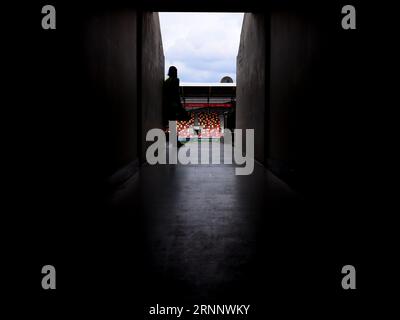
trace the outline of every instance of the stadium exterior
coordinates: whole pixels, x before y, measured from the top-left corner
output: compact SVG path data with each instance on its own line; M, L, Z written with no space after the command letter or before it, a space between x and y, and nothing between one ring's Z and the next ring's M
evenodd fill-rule
M199 139L218 139L222 137L225 128L233 129L235 123L236 83L182 83L180 88L181 92L182 105L191 115L191 121L178 121L178 136L180 140L201 138Z

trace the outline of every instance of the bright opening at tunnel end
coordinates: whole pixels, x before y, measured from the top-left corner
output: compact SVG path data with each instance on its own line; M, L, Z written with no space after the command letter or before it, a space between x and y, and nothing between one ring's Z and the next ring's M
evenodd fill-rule
M210 155L207 147L206 157L203 154L203 150L200 158L198 152L200 146L205 144L209 148L209 141L201 141L198 139L193 142L184 145L178 149L177 144L177 134L176 121L170 121L169 126L170 130L169 135L170 144L167 144L167 139L165 131L155 128L148 131L146 137L146 141L154 142L147 148L146 155L146 160L150 165L161 164L179 164L183 165L196 164L221 164L220 150L220 145L223 144L223 164L235 164L239 166L235 168L235 175L251 175L254 169L254 129L245 129L245 140L243 141L242 129L235 129L233 133L236 147L232 148L232 133L229 129L225 129L223 143L218 143L217 148L213 147ZM242 153L243 144L245 147L245 154ZM167 163L167 145L168 147L168 152L169 158Z

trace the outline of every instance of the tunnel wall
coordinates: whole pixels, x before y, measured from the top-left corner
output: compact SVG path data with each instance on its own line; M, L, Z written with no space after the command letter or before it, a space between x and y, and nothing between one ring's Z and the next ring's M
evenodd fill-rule
M237 61L237 108L236 127L241 129L250 128L255 128L255 158L282 179L291 183L296 177L300 168L304 169L304 164L309 162L312 157L312 152L318 147L315 139L309 139L322 121L315 122L318 112L318 101L322 101L323 91L318 80L322 79L318 68L325 68L328 72L329 64L324 66L322 60L325 43L319 30L323 25L314 19L312 15L300 10L272 10L268 13L246 13L244 18Z
M114 11L94 14L84 20L85 35L83 41L87 78L82 86L90 88L89 92L85 93L87 106L90 110L94 135L92 142L95 146L97 159L93 159L101 171L97 173L109 178L110 184L119 184L126 180L138 170L140 162L144 160L145 150L145 134L151 128L161 128L161 109L162 85L164 77L164 59L158 13L129 11Z
M372 86L365 75L370 70L368 66L372 60L368 34L362 27L357 30L343 30L340 25L341 17L341 6L336 4L326 5L321 4L308 7L275 8L271 9L271 37L269 119L269 148L268 163L271 170L296 188L305 192L318 192L334 189L341 185L340 190L344 192L351 184L342 185L345 180L358 185L362 175L361 171L368 158L368 128L360 118L362 114L366 115L367 96L363 91Z
M311 138L306 134L312 127L317 128L311 119L317 119L318 110L316 109L321 91L317 82L323 80L317 73L318 67L323 67L321 61L321 47L323 43L318 32L318 25L309 16L297 12L283 11L276 11L271 13L271 25L270 90L269 105L270 119L268 137L269 135L269 147L268 164L270 169L282 178L292 180L297 172L299 161L310 160L310 151L307 145ZM324 100L319 100L321 108ZM324 120L318 119L319 123Z
M370 42L366 30L347 31L341 28L341 6L337 4L325 5L314 3L308 6L276 4L271 6L268 13L246 13L244 18L237 61L237 128L255 128L255 158L282 179L298 190L316 192L322 190L321 186L331 187L340 183L340 178L359 177L361 173L355 173L355 168L362 168L368 148L368 129L359 118L365 111L362 106L369 102L362 88L370 88L371 84L363 75L368 68L369 60L373 60ZM362 148L363 152L356 152L354 146Z
M93 108L92 119L97 125L98 161L104 161L103 174L110 176L120 169L125 167L138 159L137 136L137 129L138 125L137 116L138 111L137 90L138 83L137 74L137 13L133 11L118 13L113 11L91 17L87 23L84 42L89 77L88 82L90 86L89 107Z
M142 16L142 32L141 73L141 107L141 117L142 121L141 128L142 132L141 139L141 160L145 161L146 146L149 144L144 140L149 129L162 127L162 90L164 78L164 57L159 17L158 13L152 12L145 12Z
M254 129L255 143L255 159L262 163L265 163L265 118L266 114L265 110L266 96L266 70L267 66L266 61L267 54L266 45L266 27L265 29L266 18L264 14L260 13L245 13L241 32L239 50L237 58L237 73L236 116L236 128L241 129Z

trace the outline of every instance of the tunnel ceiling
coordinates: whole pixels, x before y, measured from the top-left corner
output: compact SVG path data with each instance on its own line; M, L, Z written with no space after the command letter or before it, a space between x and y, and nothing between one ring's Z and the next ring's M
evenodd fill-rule
M99 2L92 0L85 2L85 6L77 0L70 0L69 5L77 5L81 10L85 9L90 12L114 9L126 9L130 8L140 10L158 12L261 12L266 11L272 8L280 8L301 9L306 10L306 8L317 6L318 0L304 0L300 1L296 0L198 0L200 1L189 0L110 0L100 4ZM333 0L330 3L340 2L340 0Z
M119 0L107 1L101 5L93 0L87 2L84 6L88 9L96 10L96 9L125 8L133 8L147 11L166 12L241 12L260 11L271 1L265 0L266 1L258 0L203 0L199 1L185 0L135 0L127 1Z

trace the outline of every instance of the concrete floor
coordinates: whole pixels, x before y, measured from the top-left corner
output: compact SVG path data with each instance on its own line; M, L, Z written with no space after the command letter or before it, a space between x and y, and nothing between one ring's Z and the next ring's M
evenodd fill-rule
M240 299L239 303L251 302L258 286L263 286L266 274L261 269L265 267L265 259L260 258L274 251L274 246L287 236L286 232L290 232L286 220L299 206L299 200L290 188L257 163L253 174L248 176L235 176L235 165L169 165L143 166L137 176L126 184L114 194L112 201L114 207L122 208L125 215L139 215L141 224L139 241L142 241L144 259L145 297L147 303L209 301L229 301Z

